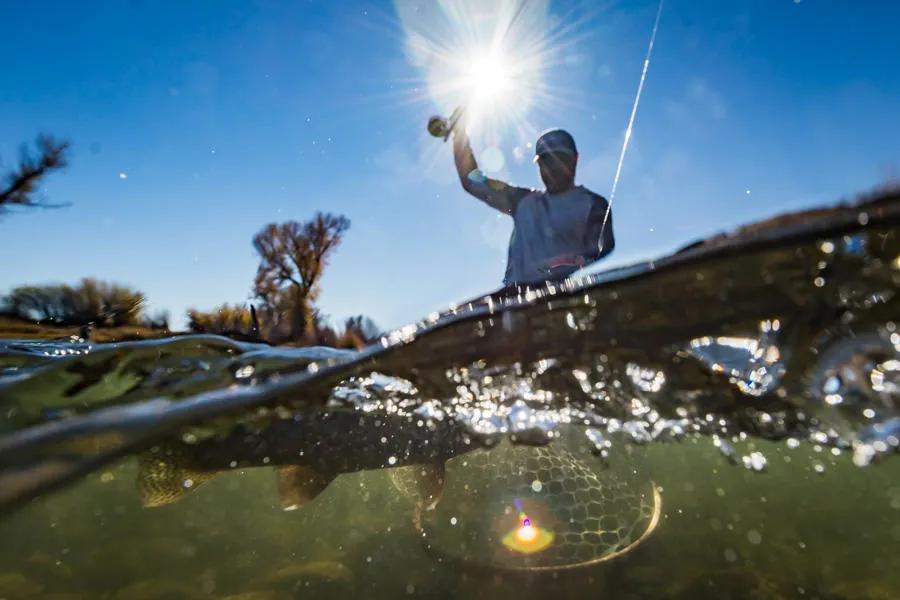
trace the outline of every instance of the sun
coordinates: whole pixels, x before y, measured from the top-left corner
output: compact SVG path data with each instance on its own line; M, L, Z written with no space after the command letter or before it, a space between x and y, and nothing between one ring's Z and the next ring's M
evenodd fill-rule
M476 108L480 105L495 102L514 92L514 80L512 76L512 68L507 58L496 53L491 53L484 56L474 56L467 62L463 77L465 86L469 88L469 102Z
M468 132L492 148L512 139L518 146L537 132L530 120L535 110L544 110L557 102L558 94L550 92L545 79L559 52L550 22L548 3L543 0L498 0L490 2L475 0L444 0L431 8L423 8L418 4L397 3L407 36L406 51L411 63L420 67L423 78L416 81L415 95L434 105L446 116L458 108L464 109Z
M468 123L476 129L482 129L487 123L502 129L523 124L530 107L537 98L542 66L534 56L526 53L511 54L502 46L486 44L485 46L474 46L450 60L451 65L439 93L449 101L454 101L466 109Z

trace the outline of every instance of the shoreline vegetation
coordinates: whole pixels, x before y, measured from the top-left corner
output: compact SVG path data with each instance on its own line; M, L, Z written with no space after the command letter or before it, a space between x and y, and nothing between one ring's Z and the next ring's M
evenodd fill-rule
M0 314L0 340L87 341L99 343L112 343L159 339L203 333L219 335L238 341L273 344L269 341L240 331L229 330L201 331L192 329L180 330L171 330L167 326L127 325L91 328L87 338L83 337L84 331L83 326L42 322L7 314ZM325 345L337 348L360 349L370 342L368 336L373 335L370 329L367 335L346 327L339 332L329 327L319 335L323 343L317 344L310 344L303 341L286 341L278 345L293 346ZM347 321L356 321L366 317L353 317Z
M149 315L145 310L146 295L132 287L85 277L77 284L21 285L0 296L0 338L76 340L81 339L103 342L149 339L191 333L219 334L238 340L283 345L308 346L314 345L361 349L380 333L372 320L362 315L347 318L339 328L334 327L316 305L325 268L351 224L346 216L316 212L311 220L267 224L253 237L252 244L260 260L251 290L252 303L220 305L207 313L193 308L187 311L189 331L171 332L168 312ZM47 203L39 197L39 187L48 174L67 167L70 143L42 133L37 139L34 151L23 145L19 164L2 177L7 183L0 186L0 216L12 214L10 208L54 208L68 205Z
M81 333L81 327L76 325L63 325L43 323L20 318L12 315L0 315L0 339L43 340L47 341L54 340L62 341L77 340ZM162 329L136 325L121 326L93 329L90 337L90 341L105 343L154 339L187 334L188 332L171 331L167 328Z
M338 328L313 304L320 292L319 282L328 259L350 222L344 217L318 213L307 223L291 222L267 225L252 240L261 260L252 289L255 303L232 304L224 303L208 312L193 308L187 309L188 327L186 331L173 331L170 326L170 314L166 311L147 313L145 294L129 286L86 277L76 284L21 285L0 296L0 339L41 339L45 340L111 342L142 340L197 333L218 334L240 341L297 346L328 346L338 348L361 349L381 333L372 320L364 315L349 316Z

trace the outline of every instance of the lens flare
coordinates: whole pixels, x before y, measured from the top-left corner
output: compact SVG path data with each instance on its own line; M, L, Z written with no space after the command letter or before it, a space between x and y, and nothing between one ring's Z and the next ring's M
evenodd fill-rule
M505 535L501 541L504 546L512 551L524 554L532 554L543 550L549 547L552 543L555 535L550 531L538 526L524 513L520 511L519 518L519 526Z
M527 525L522 525L516 532L516 536L518 541L524 543L528 543L534 541L538 534L537 528L532 526L529 524Z

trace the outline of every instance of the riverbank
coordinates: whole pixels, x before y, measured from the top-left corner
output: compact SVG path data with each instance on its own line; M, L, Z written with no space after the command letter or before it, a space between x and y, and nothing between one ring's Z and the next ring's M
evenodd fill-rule
M66 339L79 336L81 329L77 326L58 326L19 319L8 316L0 316L0 339L41 339L45 340ZM158 329L136 326L123 326L119 327L92 328L90 339L97 342L113 342L163 338L172 336L173 332L166 329Z

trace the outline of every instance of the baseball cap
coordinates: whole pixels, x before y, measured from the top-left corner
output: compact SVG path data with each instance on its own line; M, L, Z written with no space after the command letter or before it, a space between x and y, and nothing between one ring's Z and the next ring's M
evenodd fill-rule
M574 155L578 154L574 139L568 132L562 129L553 129L545 132L540 136L535 144L535 162L543 155L560 153Z

